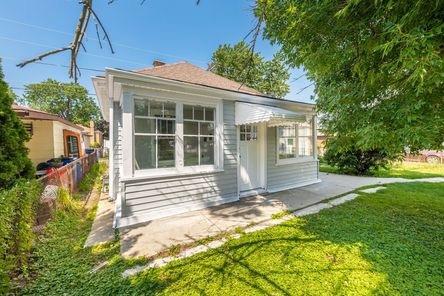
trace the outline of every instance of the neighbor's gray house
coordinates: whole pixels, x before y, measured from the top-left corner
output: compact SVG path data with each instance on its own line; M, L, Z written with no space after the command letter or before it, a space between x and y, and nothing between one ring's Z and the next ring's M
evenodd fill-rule
M110 195L116 202L115 227L122 227L163 217L236 201L247 195L275 192L319 182L316 149L316 123L314 105L305 103L268 97L255 90L185 62L166 64L156 61L151 68L131 71L107 68L104 76L92 77L103 117L110 123L109 185Z

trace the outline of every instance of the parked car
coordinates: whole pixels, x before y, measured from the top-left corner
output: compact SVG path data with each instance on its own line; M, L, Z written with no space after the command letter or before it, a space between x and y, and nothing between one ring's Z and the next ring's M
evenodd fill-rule
M425 151L421 151L421 154L424 158L426 162L435 164L442 163L444 162L444 151L427 150Z
M62 157L54 158L50 159L45 162L39 163L36 168L36 175L38 178L48 174L61 167L75 160L75 159L76 158L60 156Z

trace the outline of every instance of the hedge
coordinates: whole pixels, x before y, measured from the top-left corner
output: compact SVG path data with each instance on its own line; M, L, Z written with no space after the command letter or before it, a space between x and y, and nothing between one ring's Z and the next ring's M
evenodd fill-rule
M28 181L24 180L19 180L13 187L7 190L0 190L0 215L1 219L0 226L0 294L4 293L8 290L11 275L18 271L25 271L27 266L28 256L32 247L35 235L32 230L35 222L37 209L42 190L41 184L35 180Z

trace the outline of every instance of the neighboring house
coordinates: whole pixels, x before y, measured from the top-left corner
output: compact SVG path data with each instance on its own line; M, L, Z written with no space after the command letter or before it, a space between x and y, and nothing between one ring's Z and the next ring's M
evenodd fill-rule
M36 166L39 162L44 162L52 158L63 156L80 157L84 154L84 144L81 136L83 129L79 126L56 115L27 107L13 104L12 108L21 119L27 131L31 135L31 139L25 144L29 150L29 157Z
M319 182L316 149L316 125L314 105L310 104L268 97L250 88L185 62L170 64L155 62L154 67L133 71L106 68L105 75L92 78L103 117L110 122L110 141L109 184L111 196L116 199L115 227L122 227L176 214L235 201L244 196L268 192L274 192Z
M89 127L81 125L78 125L83 129L82 136L83 140L85 144L85 148L91 148L91 146L96 145L103 147L103 141L104 141L103 137L103 133L100 131L95 129L95 125L93 121L90 121L90 123Z
M318 129L317 134L317 148L318 154L319 156L323 156L325 152L326 137L321 130Z

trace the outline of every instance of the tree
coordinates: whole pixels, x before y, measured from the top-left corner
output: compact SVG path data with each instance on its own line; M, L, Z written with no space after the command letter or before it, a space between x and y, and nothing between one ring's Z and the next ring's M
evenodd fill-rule
M289 88L287 81L290 75L287 67L285 66L281 55L275 55L272 60L266 61L257 52L252 52L246 43L242 41L232 46L226 44L219 46L217 50L213 53L209 67L212 72L244 84L249 87L253 88L264 94L280 98L285 96L289 92Z
M444 97L443 20L444 1L375 1L367 0L345 1L292 1L258 0L257 12L265 16L265 36L273 42L281 45L283 53L292 66L302 66L307 70L309 78L316 83L317 110L325 115L321 123L328 138L327 147L334 147L339 151L346 151L353 146L361 150L382 150L389 156L401 155L407 146L412 151L423 149L442 149L444 130Z
M86 88L76 83L64 83L51 79L39 83L26 85L23 98L25 103L34 108L51 113L55 114L72 122L84 125L88 125L90 120L97 122L100 118L100 113L98 107L94 102L92 98L88 96Z
M4 79L2 69L0 64L0 188L6 188L11 186L20 178L33 178L34 174L34 171L32 163L28 157L28 150L25 145L25 142L29 140L29 136L24 127L21 121L11 107L14 101L9 88Z

